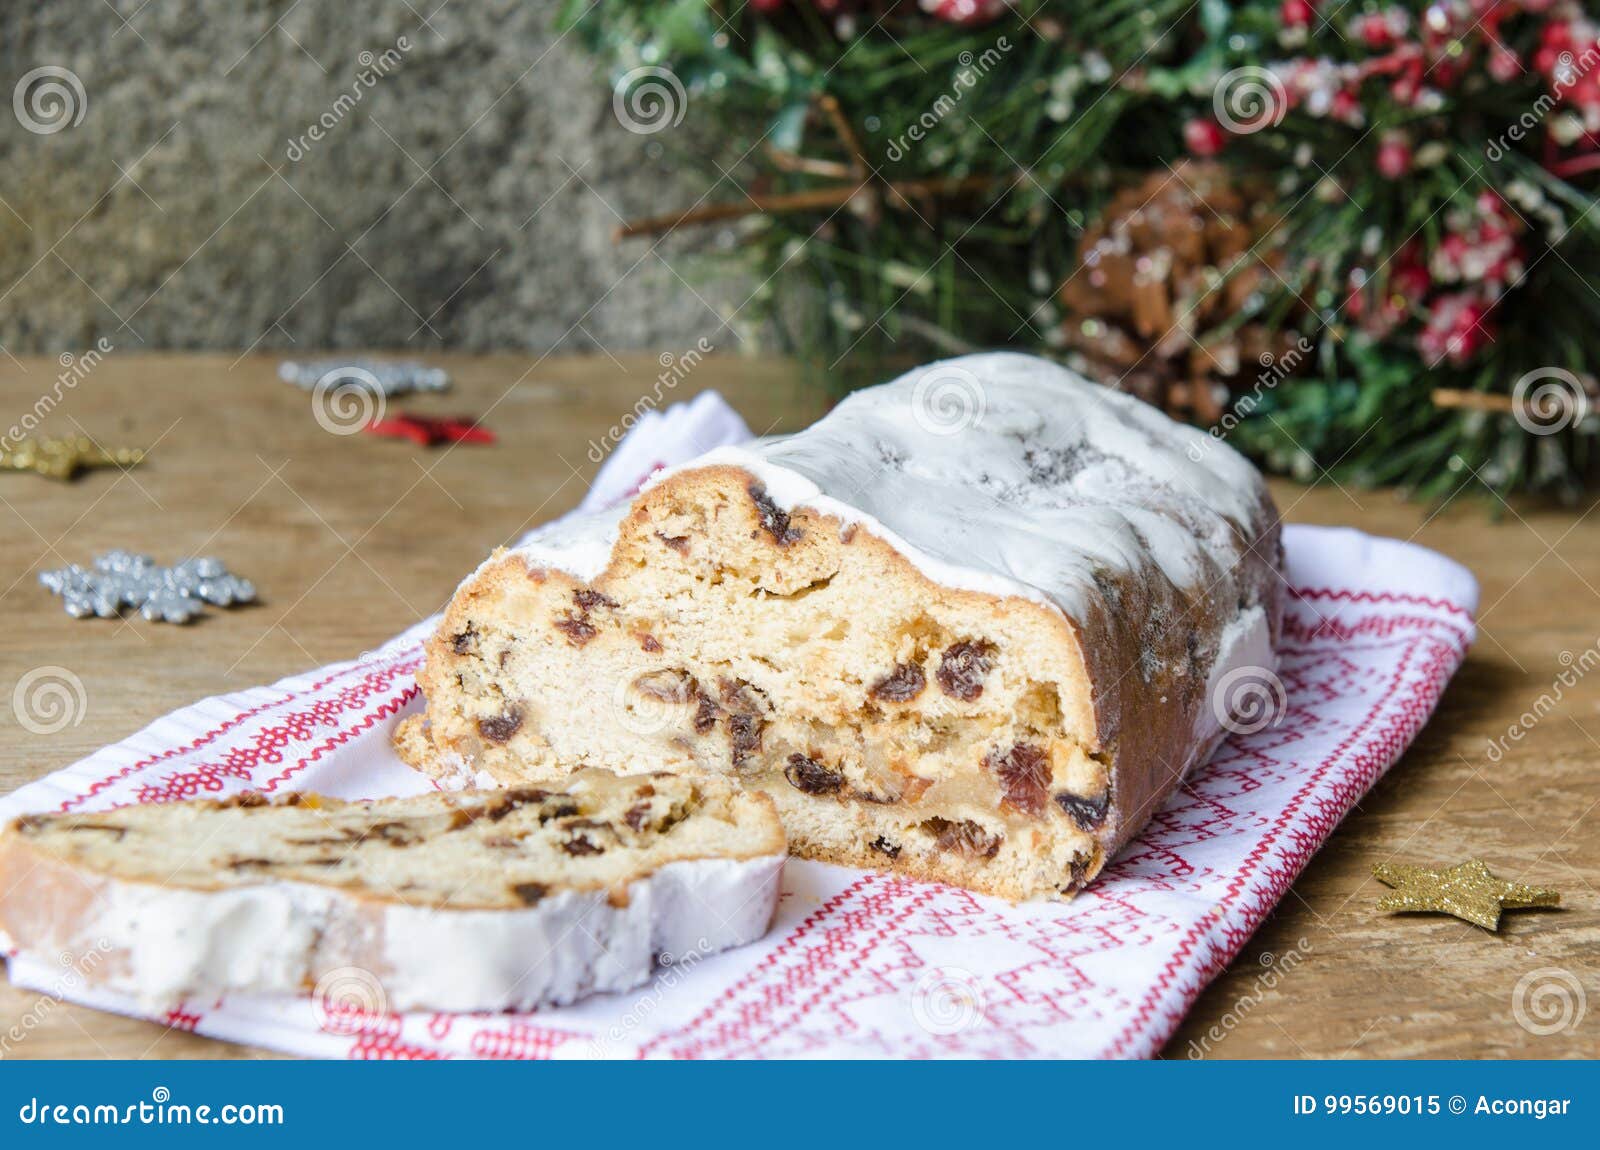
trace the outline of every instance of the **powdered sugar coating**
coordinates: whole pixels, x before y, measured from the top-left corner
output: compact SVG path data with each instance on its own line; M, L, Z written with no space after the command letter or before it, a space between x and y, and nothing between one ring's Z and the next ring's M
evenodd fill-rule
M506 910L437 909L394 902L363 905L340 890L294 882L274 882L205 891L94 875L98 911L69 936L52 937L45 952L89 953L94 947L117 958L95 971L96 981L160 1010L189 998L231 993L301 995L329 971L361 970L389 1009L504 1010L568 1003L588 994L628 989L649 980L658 956L703 956L754 941L768 930L779 894L784 856L766 855L747 859L711 858L675 861L628 883L626 899L612 898L608 891L556 891L530 908Z
M1247 460L1216 438L1180 424L1130 396L1095 385L1056 363L1021 354L991 353L940 361L850 396L819 422L794 436L719 449L653 477L649 487L682 470L716 464L741 466L761 480L774 504L788 511L800 505L861 525L891 544L937 583L1050 603L1078 622L1102 601L1104 577L1143 576L1151 561L1179 592L1203 592L1228 579L1239 558L1269 523L1263 480ZM587 581L605 568L621 511L566 521L518 548L530 564L557 567Z

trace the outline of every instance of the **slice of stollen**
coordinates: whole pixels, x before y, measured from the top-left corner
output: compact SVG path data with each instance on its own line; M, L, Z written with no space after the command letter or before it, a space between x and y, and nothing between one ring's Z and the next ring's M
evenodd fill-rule
M161 804L82 814L22 816L0 831L0 928L21 952L43 957L98 952L87 980L158 1005L224 993L307 994L360 977L365 1009L487 1011L565 1003L591 993L628 989L648 979L658 958L703 955L752 941L768 930L777 901L786 843L770 800L719 779L583 770L557 785L352 802L302 795Z

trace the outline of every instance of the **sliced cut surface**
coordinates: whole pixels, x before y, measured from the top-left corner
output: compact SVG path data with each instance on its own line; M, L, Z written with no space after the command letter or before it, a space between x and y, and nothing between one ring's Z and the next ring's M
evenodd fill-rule
M598 990L623 989L646 979L658 954L721 950L764 934L775 906L785 843L771 803L717 779L590 770L563 779L559 785L354 802L299 795L150 805L92 813L24 815L0 832L0 929L22 950L40 952L102 950L90 977L113 987L158 1001L222 992L299 993L313 991L328 972L351 967L371 974L389 1008L492 1010L564 1001Z
M424 679L431 710L398 741L410 761L426 770L470 765L511 786L547 783L578 763L623 770L636 763L727 778L774 798L796 854L844 864L898 869L1016 897L1069 894L1100 866L1103 850L1096 836L1109 802L1107 764L1087 747L1094 735L1085 670L1071 633L1042 606L928 586L883 542L807 509L776 522L752 475L723 467L688 474L643 496L623 524L610 576L587 583L510 557L452 610L454 629L433 642Z

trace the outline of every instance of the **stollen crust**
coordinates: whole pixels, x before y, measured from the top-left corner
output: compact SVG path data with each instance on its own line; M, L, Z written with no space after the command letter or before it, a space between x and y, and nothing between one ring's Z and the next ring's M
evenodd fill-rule
M160 804L92 813L24 815L0 831L0 928L23 953L98 954L84 969L88 980L158 1006L225 993L318 994L354 977L369 989L368 1009L498 1010L528 1008L641 984L662 954L678 960L750 942L766 932L775 909L785 850L771 801L718 780L584 771L549 789L532 787L352 803L304 795Z
M796 855L887 868L1016 898L1069 896L1090 880L1224 734L1239 676L1271 676L1284 590L1278 516L1259 473L1223 442L1033 356L994 354L943 361L852 396L812 427L789 438L718 450L654 478L627 507L553 525L514 551L497 552L456 591L418 675L429 705L396 736L403 756L424 769L517 783L557 777L579 765L725 775L774 798Z

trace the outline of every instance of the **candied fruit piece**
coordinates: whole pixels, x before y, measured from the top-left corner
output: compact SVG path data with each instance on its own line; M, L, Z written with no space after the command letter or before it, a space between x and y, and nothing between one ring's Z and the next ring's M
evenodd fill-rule
M916 803L929 788L933 785L933 781L916 775L904 774L899 777L900 797L901 801L908 803Z
M798 790L811 795L836 794L841 788L845 779L841 773L829 768L817 760L797 752L790 755L784 773L786 780Z
M1042 815L1047 808L1051 775L1049 755L1045 749L1031 744L1019 743L1002 755L991 753L984 757L983 766L995 775L1001 786L1004 803L1022 813L1037 817Z
M590 589L585 588L574 591L574 601L581 612L585 614L598 607L615 608L619 605L616 601L603 593Z
M743 680L721 679L718 684L722 700L729 710L728 730L731 759L734 766L740 766L761 749L765 721L763 716L764 698L759 690ZM699 729L700 713L696 714L696 728ZM702 703L701 712L706 709Z
M544 884L533 882L517 883L511 887L512 892L524 906L533 906L542 900L548 893L548 887Z
M478 730L485 739L497 744L503 744L512 738L521 726L523 717L519 708L514 707L499 715L480 718L477 722Z
M945 694L964 702L976 701L983 694L983 681L991 668L992 657L996 649L993 643L983 640L957 642L944 651L936 675L937 682Z
M1078 827L1085 831L1091 831L1099 827L1104 823L1109 807L1109 793L1092 798L1062 792L1055 795L1055 800Z
M723 678L719 680L719 692L723 703L735 712L758 713L763 709L764 696L759 690L743 680Z
M792 527L789 514L777 506L762 484L756 483L750 485L747 490L756 508L761 528L781 547L785 547L799 540L804 533Z
M721 708L707 695L703 693L697 694L697 707L693 722L694 731L699 734L704 734L711 730L723 713Z
M979 824L971 820L951 821L938 816L925 820L921 825L923 830L934 836L936 848L941 851L952 852L976 859L992 859L998 852L1002 842L1001 837L986 830Z
M741 765L761 749L763 732L765 724L760 715L742 713L732 715L729 720L729 734L731 759L735 766Z
M575 616L569 613L553 621L553 627L564 634L571 645L581 647L588 643L598 632L586 614Z
M901 663L871 687L870 694L875 699L892 702L907 702L916 698L925 688L926 678L922 667L916 663Z

